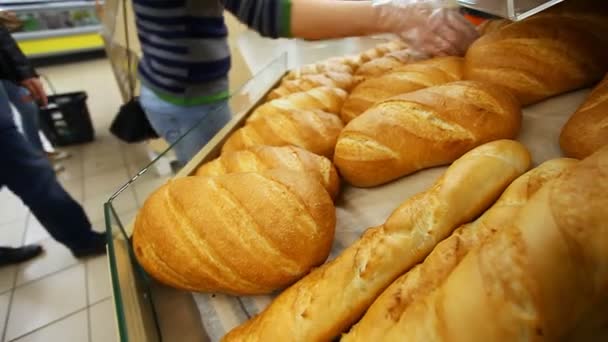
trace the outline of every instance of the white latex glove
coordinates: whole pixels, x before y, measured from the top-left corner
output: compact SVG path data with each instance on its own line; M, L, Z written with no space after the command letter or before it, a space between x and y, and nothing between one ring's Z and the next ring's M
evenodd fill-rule
M389 31L399 35L414 49L432 56L443 56L447 55L462 56L474 40L478 38L478 33L474 26L459 13L457 8L451 7L446 7L446 1L436 0L393 0L375 2L379 17Z

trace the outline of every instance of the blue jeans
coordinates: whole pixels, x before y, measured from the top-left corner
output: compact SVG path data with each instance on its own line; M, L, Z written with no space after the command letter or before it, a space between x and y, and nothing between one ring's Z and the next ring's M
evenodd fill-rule
M195 106L180 106L167 102L160 98L152 91L144 86L142 86L140 98L140 102L145 112L147 117L155 131L168 142L173 144L181 137L191 129L193 129L173 147L179 162L185 164L230 121L232 115L227 100Z
M17 129L8 102L0 102L0 188L6 186L19 197L53 238L62 243L71 250L76 250L93 247L97 240L90 223L83 209L63 188L58 182L54 171L46 156L36 150ZM0 93L4 93L4 88L0 86Z
M0 88L4 88L0 92L0 106L5 109L9 102L12 103L20 114L24 133L29 142L35 147L36 151L43 152L43 147L39 133L39 106L32 100L26 100L23 98L30 95L28 90L10 81L2 80L0 83Z

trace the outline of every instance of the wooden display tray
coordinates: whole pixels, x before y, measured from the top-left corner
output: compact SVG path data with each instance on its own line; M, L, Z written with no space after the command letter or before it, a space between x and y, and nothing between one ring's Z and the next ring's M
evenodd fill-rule
M220 335L250 317L256 312L246 312L244 316L230 312L225 315L219 313L212 324L201 315L201 306L211 303L219 308L226 307L235 297L220 295L193 294L176 290L152 282L151 291L157 320L152 314L151 303L144 293L142 281L135 274L136 270L130 262L126 241L120 236L114 239L114 250L111 254L117 266L116 275L120 276L120 286L113 291L125 314L126 329L119 326L124 341L217 341ZM333 258L358 238L365 229L382 223L397 206L411 196L429 187L444 171L447 167L438 167L421 171L383 186L367 189L356 188L343 183L341 195L336 202L338 224L336 228L336 238L330 258ZM536 105L525 108L522 124L522 129L517 139L529 148L535 165L550 159L562 156L558 143L559 134L563 125L584 99L589 90L581 90L548 100ZM241 127L252 112L263 100L273 86L255 101L252 106L238 115L211 140L175 177L184 177L190 175L202 164L215 158L219 155L222 146L232 132ZM260 310L271 301L270 296L237 297L244 311L247 306ZM224 325L211 326L216 323Z

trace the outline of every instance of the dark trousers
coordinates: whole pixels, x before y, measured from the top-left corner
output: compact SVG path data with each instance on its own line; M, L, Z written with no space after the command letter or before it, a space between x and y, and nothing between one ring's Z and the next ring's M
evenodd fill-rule
M50 163L45 156L38 152L34 148L18 130L15 124L8 103L0 103L0 188L6 186L20 198L54 239L62 243L72 250L90 247L94 242L91 225L83 209L61 186Z

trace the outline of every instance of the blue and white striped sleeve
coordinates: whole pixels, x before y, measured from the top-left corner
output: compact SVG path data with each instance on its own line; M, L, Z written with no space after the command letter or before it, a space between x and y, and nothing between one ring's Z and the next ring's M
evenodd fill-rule
M282 37L291 37L291 0L221 0L225 9L235 15L238 19L249 27L257 31L263 36L275 38Z

